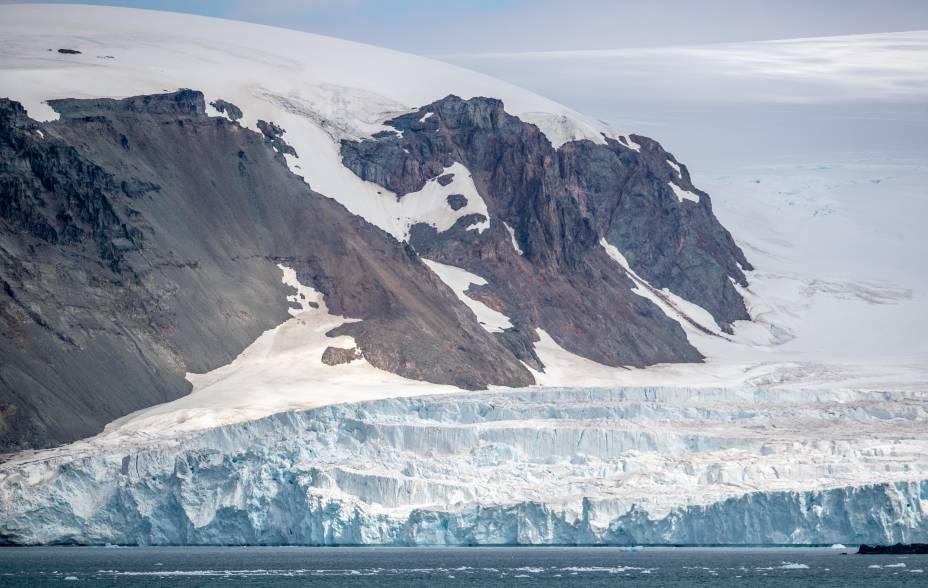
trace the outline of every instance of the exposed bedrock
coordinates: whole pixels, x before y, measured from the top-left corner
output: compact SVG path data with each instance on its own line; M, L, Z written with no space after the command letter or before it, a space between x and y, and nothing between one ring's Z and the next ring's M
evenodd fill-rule
M465 100L451 96L387 122L402 133L381 133L371 140L342 142L343 163L361 177L384 186L400 196L418 190L454 162L461 162L472 174L477 190L486 202L491 218L490 230L477 234L463 218L451 230L440 232L424 224L412 228L410 242L421 256L466 269L488 280L488 285L470 289L472 294L496 302L495 308L511 318L515 331L499 335L515 354L532 345L535 327L545 329L564 349L605 364L641 366L661 362L699 361L702 356L688 342L681 328L649 301L631 292L634 285L622 268L606 255L599 241L604 238L624 254L632 269L656 288L665 288L707 309L725 331L730 331L732 321L750 318L732 282L746 284L742 269L751 268L739 248L713 215L709 196L692 186L687 170L649 138L633 136L630 145L608 138L603 145L584 140L568 142L556 150L538 128L506 113L501 101L484 97ZM680 198L670 183L689 196Z
M0 100L0 351L0 450L51 445L94 434L108 422L137 409L176 398L190 390L184 372L203 372L228 363L262 332L287 320L289 288L282 284L278 262L295 268L300 281L321 291L332 313L363 320L344 325L339 334L352 335L365 359L380 368L412 378L476 389L492 384L525 385L533 382L529 372L477 323L471 312L426 268L410 248L311 189L285 166L281 128L268 122L261 135L222 117L207 117L202 93L187 91L117 100L57 100L50 103L62 116L58 121L40 124L29 119L18 102Z
M300 281L322 293L330 313L351 318L330 334L352 336L362 361L409 378L479 390L491 385L523 386L535 382L527 367L546 369L533 348L542 328L567 350L612 366L701 360L678 323L633 290L635 284L599 244L603 237L620 249L639 276L708 308L724 327L747 314L730 281L743 282L747 262L712 214L708 197L691 186L686 170L650 140L566 143L557 151L537 128L505 113L499 100L447 98L389 122L403 134L379 133L376 139L342 143L343 163L360 175L402 195L421 189L431 177L447 191L438 204L461 217L446 231L421 222L412 226L405 244L315 191L287 168L287 129L262 119L257 133L233 122L243 114L235 105L218 99L212 105L229 116L209 117L202 93L185 91L123 99L52 100L60 120L38 124L13 101L0 100L0 320L4 328L0 338L0 451L57 444L98 432L104 424L137 409L178 398L190 389L184 373L202 373L229 363L264 331L288 319L288 287L281 283L278 264L294 268ZM442 280L422 263L421 257L469 270L489 283L470 287L466 294L508 317L507 328L490 334ZM323 363L334 366L349 359L333 350Z

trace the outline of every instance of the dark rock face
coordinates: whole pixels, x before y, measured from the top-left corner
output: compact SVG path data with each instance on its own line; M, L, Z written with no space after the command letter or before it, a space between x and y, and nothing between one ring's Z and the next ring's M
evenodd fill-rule
M244 116L243 112L236 105L221 99L219 99L210 103L218 112L228 115L230 119L237 122Z
M284 141L283 136L285 130L274 123L260 120L257 123L258 128L264 135L268 143L279 152L297 156L295 149Z
M321 291L331 312L360 319L332 333L352 335L365 359L377 367L413 378L477 389L491 385L530 385L532 376L504 346L482 329L470 311L431 273L412 250L328 198L318 195L288 170L274 141L284 130L269 124L262 136L224 118L208 118L201 93L186 91L118 100L60 100L51 102L62 118L40 125L27 118L20 104L0 99L0 403L0 451L58 444L99 432L105 423L135 410L182 396L190 390L184 372L204 372L229 362L265 330L286 321L290 288L282 284L279 263L294 268L300 281Z
M446 200L450 208L455 211L459 210L467 205L468 202L466 197L461 194L451 194L447 196Z
M332 366L349 363L352 361L363 358L361 352L356 348L349 349L333 347L330 346L325 349L321 359L324 364Z
M667 161L677 161L656 142L646 137L632 135L631 139L641 147L637 152L614 140L608 140L606 146L584 141L567 143L558 152L562 175L568 178L566 187L593 217L597 232L621 251L634 271L656 288L666 288L708 310L723 329L730 332L732 321L750 320L741 298L732 284L732 280L743 286L747 285L743 270L753 269L730 235L713 215L709 196L692 185L687 168L678 163L679 174ZM669 186L670 182L698 196L700 202L680 201Z
M472 271L490 282L474 294L494 301L494 308L511 317L515 329L499 337L515 356L530 362L535 327L544 329L565 349L605 364L641 366L661 362L699 361L702 356L688 343L683 330L654 304L630 291L635 285L599 244L603 237L625 254L633 270L659 288L666 287L709 310L725 329L733 320L749 318L730 280L746 283L740 267L750 267L729 235L712 214L709 196L694 189L684 167L675 183L700 195L699 202L680 202L668 184L673 168L667 161L674 159L654 142L640 136L641 151L611 140L605 145L576 140L556 150L536 127L506 113L500 100L486 98L462 99L451 96L388 122L403 135L384 133L369 140L342 143L343 163L363 179L373 181L401 195L418 190L456 160L467 167L491 214L491 228L481 234L466 230L465 218L442 234L427 226L412 227L411 244L422 256ZM524 252L520 256L511 240Z

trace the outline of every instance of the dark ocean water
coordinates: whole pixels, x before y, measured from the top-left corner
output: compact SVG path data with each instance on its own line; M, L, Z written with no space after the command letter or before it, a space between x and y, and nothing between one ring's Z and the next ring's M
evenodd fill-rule
M120 548L54 547L50 548L0 548L0 586L30 587L71 585L116 586L208 586L231 585L264 586L348 586L384 588L398 586L584 586L805 586L826 587L865 586L871 587L928 586L928 556L856 556L855 550L807 549L650 548L635 551L616 548L247 548L226 547L204 548Z

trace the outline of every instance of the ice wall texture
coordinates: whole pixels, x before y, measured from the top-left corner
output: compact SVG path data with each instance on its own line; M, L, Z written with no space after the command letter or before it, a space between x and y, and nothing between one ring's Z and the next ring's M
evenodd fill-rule
M152 440L115 431L66 448L18 457L0 467L0 536L6 543L173 544L397 544L462 545L485 544L794 544L923 541L928 537L928 407L921 393L642 388L529 390L384 400L290 412L177 438Z

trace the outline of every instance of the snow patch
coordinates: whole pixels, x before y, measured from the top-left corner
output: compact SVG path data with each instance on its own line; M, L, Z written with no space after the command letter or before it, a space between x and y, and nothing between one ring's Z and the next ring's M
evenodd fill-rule
M106 429L121 437L152 434L171 435L252 420L277 412L366 399L457 390L450 386L442 386L406 379L374 367L364 359L332 367L321 362L326 347L355 348L357 343L349 336L330 337L325 334L343 324L360 320L330 314L322 294L313 288L300 283L293 269L279 264L283 283L297 290L286 298L298 307L288 309L292 318L262 334L229 364L203 374L188 373L186 377L194 387L191 393L177 400L141 410L110 423Z
M464 269L422 258L422 260L456 295L476 316L479 323L490 333L503 331L513 326L507 316L487 306L483 303L467 295L467 291L471 285L487 285L487 281L483 278Z
M524 256L524 253L519 244L516 237L514 229L511 226L504 222L505 227L510 236L512 244L514 249L520 256Z
M566 142L581 140L588 140L598 144L605 144L602 127L584 120L575 116L561 113L541 112L524 112L518 115L522 121L536 125L552 144L555 149L559 148Z
M421 190L397 198L395 209L397 225L402 231L401 236L402 240L408 240L411 227L416 224L424 223L436 228L439 233L449 229L462 217L474 214L482 215L483 219L472 223L467 229L481 233L490 227L489 213L486 204L478 192L470 173L464 165L454 162L435 178L428 180ZM448 204L447 199L450 194L461 194L467 199L467 205L454 211ZM444 186L436 179L447 174L453 174L452 181Z
M666 184L671 188L681 204L684 200L688 200L697 203L701 200L698 195L679 187L675 182L671 181Z
M621 134L614 137L626 146L636 152L640 152L641 146L632 139L630 135L625 134Z
M539 328L535 330L539 340L534 343L534 350L544 367L542 371L537 371L527 365L538 386L564 386L576 381L583 381L592 385L609 385L617 380L617 372L624 368L613 368L579 356L562 348L545 330Z
M428 224L440 232L451 228L460 217L471 214L482 214L486 220L475 223L469 228L482 233L489 226L489 213L473 182L470 172L462 164L455 162L438 175L454 173L453 181L444 187L433 177L420 190L400 197L393 192L372 182L364 181L341 163L340 140L347 138L360 138L384 130L396 130L382 125L383 120L398 106L388 100L350 89L328 85L310 100L304 95L300 98L286 97L260 90L256 96L261 102L252 108L261 113L278 107L274 120L287 131L287 140L300 156L284 155L288 165L295 174L302 176L313 189L338 201L350 211L402 241L408 240L411 227L419 223ZM455 212L448 206L447 196L455 193L464 194L468 204ZM323 106L330 102L340 106L336 108Z

